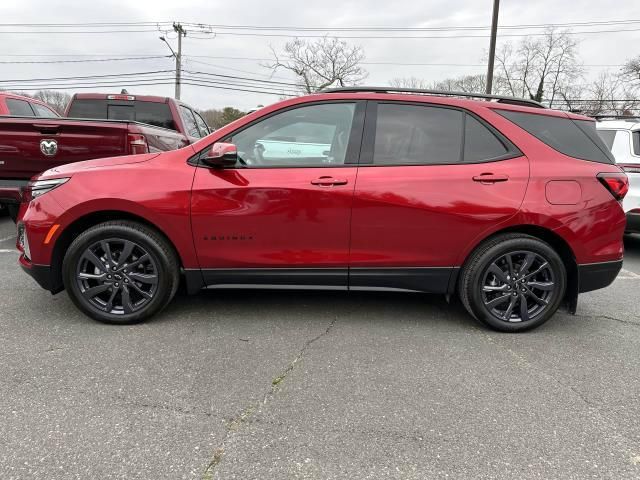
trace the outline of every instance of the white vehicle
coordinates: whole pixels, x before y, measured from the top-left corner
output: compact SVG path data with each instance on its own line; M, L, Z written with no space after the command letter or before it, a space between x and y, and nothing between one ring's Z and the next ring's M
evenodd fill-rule
M618 165L622 167L628 176L630 189L623 201L623 207L627 217L627 231L633 233L640 233L640 118L630 118L625 120L604 120L597 122L596 126L598 133L604 142L610 149L615 158Z

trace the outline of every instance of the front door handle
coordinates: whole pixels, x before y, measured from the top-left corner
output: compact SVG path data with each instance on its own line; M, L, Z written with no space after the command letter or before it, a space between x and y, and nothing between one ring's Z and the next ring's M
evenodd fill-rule
M311 181L311 184L321 186L326 186L345 185L348 183L348 179L337 179L333 177L329 176L323 176L318 178Z
M477 176L472 177L473 181L488 184L508 181L509 177L503 174L484 173Z

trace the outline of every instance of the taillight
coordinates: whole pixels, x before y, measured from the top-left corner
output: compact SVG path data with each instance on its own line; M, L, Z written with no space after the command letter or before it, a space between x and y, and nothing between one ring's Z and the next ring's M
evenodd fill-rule
M107 99L112 100L122 100L133 101L135 100L135 96L129 95L120 94L117 94L113 95L107 95Z
M129 134L128 137L130 148L130 154L141 154L149 152L147 141L144 135L140 134Z
M629 190L629 185L627 176L623 173L599 173L597 176L598 180L606 187L616 200L622 200Z

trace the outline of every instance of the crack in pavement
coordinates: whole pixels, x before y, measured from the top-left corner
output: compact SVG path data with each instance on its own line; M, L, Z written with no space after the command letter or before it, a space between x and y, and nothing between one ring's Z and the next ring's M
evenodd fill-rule
M244 423L257 412L260 407L266 405L273 396L280 390L282 383L302 359L307 349L314 343L329 334L337 321L337 316L328 325L325 330L310 340L306 341L296 356L280 374L272 380L270 389L265 393L260 401L255 403L251 404L234 417L227 424L227 428L224 436L218 447L214 450L212 458L202 475L202 480L211 480L213 479L216 468L221 462L225 453L225 445L231 434L239 430Z

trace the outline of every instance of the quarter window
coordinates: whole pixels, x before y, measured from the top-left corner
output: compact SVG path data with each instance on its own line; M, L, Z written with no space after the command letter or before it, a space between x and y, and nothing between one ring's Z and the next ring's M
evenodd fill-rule
M202 138L210 133L208 126L204 120L197 112L193 111L193 114L195 118L198 127L201 133Z
M597 132L600 137L609 150L612 150L617 131L615 130L597 130Z
M382 103L378 104L373 159L373 164L383 165L432 164L445 164L460 163L462 159L461 151L462 145L463 113L459 110L435 107L412 105Z
M601 163L614 164L615 159L605 144L598 135L595 128L595 121L583 120L575 120L571 118L504 110L496 110L496 112L505 117L550 147L561 153L572 157Z
M333 104L321 104L305 106L289 110L273 115L230 136L225 140L236 145L242 162L249 166L271 167L303 166L308 167L344 164L355 110L355 103L337 103Z
M31 117L35 115L30 105L27 101L16 99L10 98L6 98L5 102L8 109L10 115L21 116L29 116Z

